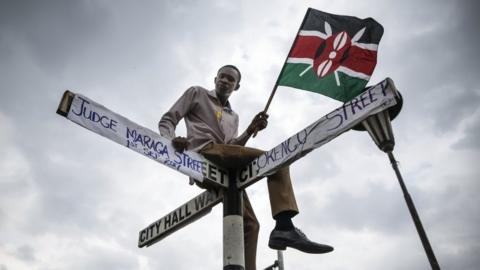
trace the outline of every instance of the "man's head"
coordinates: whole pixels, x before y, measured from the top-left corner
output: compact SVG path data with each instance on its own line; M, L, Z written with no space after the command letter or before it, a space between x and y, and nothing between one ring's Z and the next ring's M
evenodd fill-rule
M237 90L240 86L241 74L238 68L232 65L225 65L219 69L215 78L215 90L218 97L222 99L222 102L226 102L233 91Z

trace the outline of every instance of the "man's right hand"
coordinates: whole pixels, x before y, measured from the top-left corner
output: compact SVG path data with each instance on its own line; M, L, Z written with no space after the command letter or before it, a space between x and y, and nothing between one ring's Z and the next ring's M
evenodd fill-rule
M174 137L176 138L172 139L172 144L176 151L181 153L185 150L186 150L189 144L188 140L184 137Z
M253 135L254 138L258 132L266 128L268 124L268 114L263 111L256 115L247 129L247 132L249 135Z

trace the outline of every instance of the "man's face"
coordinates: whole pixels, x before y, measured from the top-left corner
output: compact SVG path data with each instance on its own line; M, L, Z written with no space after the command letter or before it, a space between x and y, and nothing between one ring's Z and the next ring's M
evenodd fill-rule
M220 97L228 98L231 94L234 91L238 89L239 85L238 86L239 80L239 76L238 72L234 69L229 67L223 67L218 71L217 76L215 79L215 90L217 94L217 96L222 96Z

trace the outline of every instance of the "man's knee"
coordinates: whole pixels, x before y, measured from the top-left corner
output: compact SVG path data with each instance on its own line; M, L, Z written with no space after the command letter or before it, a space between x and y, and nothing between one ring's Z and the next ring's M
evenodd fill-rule
M270 175L267 179L268 182L275 181L283 181L290 180L290 171L289 166L285 166L276 171L274 174Z
M250 219L247 221L245 221L244 226L245 234L254 235L258 235L260 227L260 225L257 219Z

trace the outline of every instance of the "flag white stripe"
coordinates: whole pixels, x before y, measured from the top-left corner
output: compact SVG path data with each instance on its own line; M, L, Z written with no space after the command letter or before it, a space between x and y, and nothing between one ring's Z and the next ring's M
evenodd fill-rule
M351 44L353 45L351 46L356 46L363 49L367 50L376 51L378 50L378 44L374 44L362 43L355 42Z
M327 39L329 36L326 35L326 34L319 31L307 30L301 30L299 33L300 36L313 36L318 37L323 39ZM352 42L352 46L356 46L360 48L373 51L377 51L378 49L378 44L370 43L366 43Z
M308 64L313 65L313 59L309 58L294 58L290 57L287 59L287 63L302 64Z
M361 72L355 71L344 66L340 66L337 70L337 72L341 72L353 77L356 77L361 79L368 80L369 80L371 76ZM307 58L288 58L286 63L297 64L306 64L313 65L313 59Z
M324 39L328 38L328 36L327 35L323 33L318 31L308 30L301 30L299 33L300 36L315 36Z
M340 66L337 70L337 72L341 72L346 74L352 77L356 77L361 79L368 80L370 79L370 75L369 75L359 72L352 70L344 66Z

